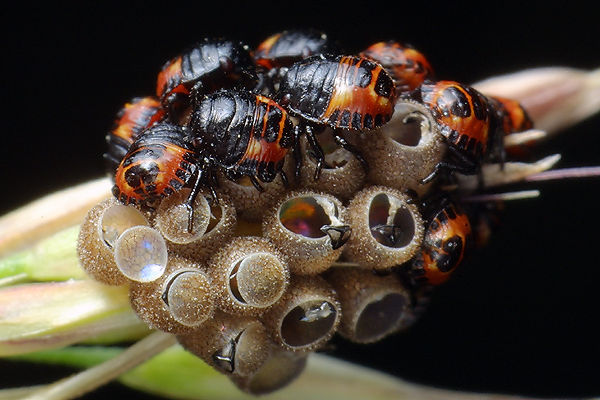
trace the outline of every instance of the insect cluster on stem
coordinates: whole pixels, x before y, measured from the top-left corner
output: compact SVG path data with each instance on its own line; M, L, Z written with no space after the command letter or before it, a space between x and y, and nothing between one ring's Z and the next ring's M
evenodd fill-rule
M454 182L452 173L477 174L483 162L505 159L503 136L532 127L526 113L520 105L507 99L487 97L461 82L436 81L432 67L421 52L397 42L379 42L357 54L346 53L323 32L287 30L271 36L252 50L242 43L221 38L203 40L167 62L159 72L155 95L135 98L119 112L114 129L108 134L107 171L114 179L113 197L90 210L80 234L78 249L82 266L95 280L112 285L129 284L132 307L151 327L175 334L181 344L248 392L267 393L285 385L301 372L308 354L322 347L336 332L356 343L372 343L412 325L425 307L430 289L446 281L468 252L477 233L459 199L443 188Z

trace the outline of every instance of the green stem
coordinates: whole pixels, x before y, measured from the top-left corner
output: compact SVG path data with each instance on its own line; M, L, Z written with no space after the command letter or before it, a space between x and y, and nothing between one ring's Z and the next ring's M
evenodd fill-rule
M64 282L31 283L0 288L0 355L14 355L69 345L101 336L103 340L119 339L132 335L135 339L148 332L148 327L140 321L130 307L127 287L118 287L102 285L90 280L72 280Z
M409 400L421 399L430 400L513 400L525 398L498 394L469 393L438 389L414 384L374 370L318 354L311 354L306 369L298 379L287 387L269 395L261 396L261 399L270 400L280 399L291 400L319 399L324 398L328 400ZM257 397L239 391L226 377L177 345L169 348L143 364L120 376L119 380L127 386L156 395L171 399L226 400L251 400ZM79 347L48 351L15 357L20 360L82 368L90 367L108 360L121 354L122 350L117 348L95 347ZM4 400L2 391L0 391L0 399Z
M21 277L20 281L24 280L31 281L62 281L70 279L85 279L86 275L80 266L76 249L76 244L80 226L76 225L58 232L38 242L29 248L0 259L0 278L9 281L11 277Z
M161 332L155 332L135 344L117 355L103 362L70 377L61 380L43 388L26 397L27 400L64 400L78 397L105 384L167 348L173 345L176 341L174 336Z

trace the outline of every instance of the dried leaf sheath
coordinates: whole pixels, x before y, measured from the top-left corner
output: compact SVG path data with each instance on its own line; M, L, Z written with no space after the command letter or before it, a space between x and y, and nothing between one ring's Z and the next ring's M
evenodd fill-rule
M504 96L520 101L528 112L535 123L536 129L544 130L552 134L575 124L597 113L600 109L600 68L589 72L571 68L557 67L546 67L526 70L487 79L474 84L475 88L485 94Z
M80 224L88 210L102 199L109 197L111 184L108 178L103 178L91 181L53 193L0 217L0 256L4 256L13 251L20 250L42 238L69 226Z
M56 348L95 338L99 339L104 335L111 335L113 339L120 337L136 338L148 331L131 310L127 296L127 289L123 287L110 287L88 280L26 284L0 289L0 355L4 356L28 353L51 348Z

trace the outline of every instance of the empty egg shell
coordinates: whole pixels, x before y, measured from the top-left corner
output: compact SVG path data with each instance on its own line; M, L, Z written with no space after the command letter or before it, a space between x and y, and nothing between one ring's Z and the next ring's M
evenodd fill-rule
M304 136L301 141L302 160L301 179L301 184L305 188L320 192L324 192L332 195L342 200L347 200L364 185L366 178L366 174L364 168L358 160L353 154L337 145L334 141L331 134L330 128L319 134L319 141L325 154L325 164L318 180L314 180L314 173L317 165L315 159L310 156L309 147Z
M173 318L178 322L187 326L198 326L207 319L212 316L214 293L210 279L204 272L196 270L184 270L178 271L166 278L167 285L163 292L162 298L167 305Z
M341 335L354 342L361 343L370 343L378 341L400 329L403 321L409 311L411 300L410 293L395 274L384 275L377 275L368 270L356 268L335 268L327 272L326 278L335 290L343 310L340 326L338 330Z
M99 223L100 235L103 240L109 247L114 248L116 241L125 230L134 226L145 226L149 225L148 221L140 211L132 206L128 206L120 204L114 204L106 209L101 218Z
M269 238L287 258L291 273L304 275L321 273L330 267L331 263L337 259L341 253L343 246L351 234L350 227L344 222L345 211L340 201L331 195L307 191L291 192L266 214L262 227L264 236Z
M269 357L261 367L253 374L246 376L232 376L232 381L242 390L255 395L265 394L273 392L286 386L299 376L304 369L306 365L308 354L298 353L276 349L271 352Z
M268 336L263 324L255 318L242 316L234 316L221 312L216 312L213 318L193 331L177 336L178 342L188 351L194 354L219 371L230 376L247 376L256 372L268 358L273 347L273 343Z
M228 179L221 172L219 181L220 185L219 192L224 194L231 199L233 206L238 212L240 218L252 222L258 222L262 220L265 210L271 207L289 190L284 183L279 174L272 182L260 183L262 191L257 190L251 182L249 178L243 177L235 181ZM287 177L293 176L291 172L289 157L283 166L283 170Z
M422 242L424 228L421 216L416 206L412 204L408 196L395 189L379 186L374 186L365 189L358 193L351 201L347 209L348 219L352 228L352 234L345 247L344 254L348 259L357 263L366 268L386 270L410 260L414 256Z
M284 350L306 352L313 351L327 342L332 336L337 328L341 314L341 308L334 290L321 276L315 275L313 276L293 276L289 287L280 300L267 311L261 318L274 341Z
M432 185L421 185L421 180L429 175L434 169L437 163L441 161L446 152L446 145L429 110L419 103L408 100L399 100L395 106L395 111L391 121L378 130L359 137L359 144L370 167L368 176L368 180L373 184L391 187L399 190L412 189L420 195L424 194Z
M208 223L204 233L196 240L189 243L168 243L169 250L175 253L195 260L202 263L206 262L213 253L219 249L233 237L236 227L237 220L235 208L231 204L230 200L226 195L219 194L218 204L211 200L209 203L210 211ZM210 196L206 193L201 192L197 197L203 197Z
M215 292L208 276L202 267L193 261L179 256L170 256L165 273L162 277L152 282L131 282L129 295L132 308L140 318L153 328L172 333L182 333L191 331L213 316L215 308Z
M192 222L191 231L188 230L189 212L185 203L187 201L190 191L189 189L183 189L173 194L162 200L157 210L154 225L163 235L166 239L174 243L183 244L193 242L201 238L204 234L209 224L211 213L209 204L205 197L200 193L197 195L193 205Z

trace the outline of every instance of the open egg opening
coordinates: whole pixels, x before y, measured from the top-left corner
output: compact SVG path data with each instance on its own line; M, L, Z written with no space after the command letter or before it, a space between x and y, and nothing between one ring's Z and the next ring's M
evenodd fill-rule
M146 226L150 224L141 212L132 206L128 206L120 204L114 204L105 210L100 219L98 226L100 230L99 235L107 246L112 249L120 235L127 229L134 226L142 225Z
M208 229L211 219L211 209L207 200L201 193L197 195L192 205L192 211L186 205L190 191L188 189L184 189L162 200L157 210L155 224L167 240L174 243L181 244L190 243L196 241L202 237Z
M380 186L372 186L361 191L353 198L347 208L347 212L349 223L352 228L352 234L345 247L344 254L348 260L356 263L365 268L370 269L386 270L403 263L412 258L422 243L424 228L422 218L417 208L411 201L410 197L398 190L392 188Z
M336 310L333 304L323 299L309 299L298 304L294 307L286 314L281 323L281 336L285 344L293 348L299 348L313 344L328 334L333 327L336 320Z
M372 235L378 243L386 247L401 248L409 244L413 239L415 232L415 222L410 210L405 205L403 201L395 197L385 193L378 193L372 200L369 209L369 227Z

